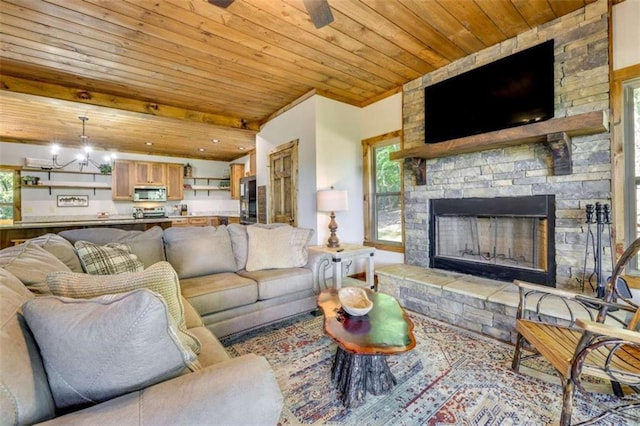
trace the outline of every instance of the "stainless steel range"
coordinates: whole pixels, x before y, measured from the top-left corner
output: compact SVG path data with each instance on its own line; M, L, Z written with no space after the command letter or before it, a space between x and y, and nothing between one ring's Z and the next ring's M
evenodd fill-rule
M166 217L166 212L164 206L158 206L154 207L133 207L133 217L137 219L150 218L161 218Z

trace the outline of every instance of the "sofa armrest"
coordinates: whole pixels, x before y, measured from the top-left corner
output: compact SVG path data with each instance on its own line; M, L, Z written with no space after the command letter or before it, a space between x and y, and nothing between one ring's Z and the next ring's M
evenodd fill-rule
M304 267L312 271L313 281L313 288L315 293L319 294L321 290L326 289L326 276L331 264L331 257L329 254L311 250L307 250L308 254L308 259L307 263Z
M131 393L83 410L67 414L44 423L46 425L91 424L164 425L210 424L214 423L239 425L256 424L275 425L278 421L283 405L283 398L272 370L265 358L254 354L248 354L198 370L149 387L143 390Z

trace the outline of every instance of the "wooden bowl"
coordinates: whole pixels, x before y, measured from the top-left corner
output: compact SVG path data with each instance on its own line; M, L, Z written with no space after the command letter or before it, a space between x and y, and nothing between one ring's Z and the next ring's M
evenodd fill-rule
M341 304L344 311L353 316L362 316L367 314L372 308L373 304L367 296L366 292L363 288L355 287L345 287L338 290L338 296Z

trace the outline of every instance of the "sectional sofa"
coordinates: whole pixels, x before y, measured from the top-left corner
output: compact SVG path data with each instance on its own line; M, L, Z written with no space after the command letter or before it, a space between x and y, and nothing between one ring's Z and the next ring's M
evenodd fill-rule
M321 274L330 261L327 256L305 250L312 231L286 226L234 226L152 229L144 232L100 228L66 231L58 235L48 234L0 251L0 425L45 423L50 424L205 424L214 421L229 424L276 424L284 402L276 378L265 358L253 354L231 359L217 338L316 308L315 296L321 287Z

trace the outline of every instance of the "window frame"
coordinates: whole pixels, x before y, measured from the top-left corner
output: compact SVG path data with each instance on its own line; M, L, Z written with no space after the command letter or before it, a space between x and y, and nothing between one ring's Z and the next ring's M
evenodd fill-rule
M637 186L640 185L640 175L636 175L635 168L636 152L635 128L633 90L640 90L640 78L636 78L625 81L622 86L622 109L625 159L625 180L624 184L625 190L625 203L624 210L625 222L624 226L626 240L630 243L639 237L637 227ZM637 259L628 263L627 268L630 275L640 275L640 270Z
M404 232L404 171L401 163L399 168L401 186L399 194L401 205L401 231L402 241L397 242L375 239L376 233L375 225L376 221L375 188L375 149L387 145L399 143L402 150L403 146L402 130L398 130L362 140L363 164L363 196L364 204L363 208L364 222L364 245L375 247L376 249L401 253L404 253L404 243L405 239Z

